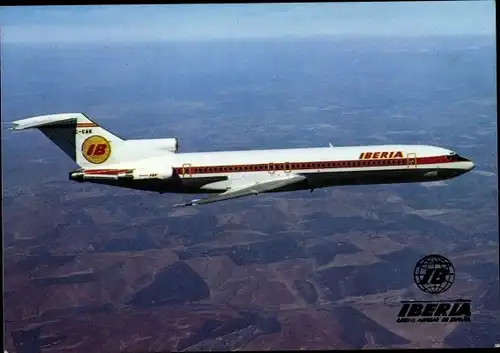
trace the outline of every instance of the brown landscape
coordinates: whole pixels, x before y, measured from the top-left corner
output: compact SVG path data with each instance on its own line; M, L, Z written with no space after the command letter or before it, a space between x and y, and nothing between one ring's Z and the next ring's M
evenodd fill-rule
M498 326L498 284L491 281L497 274L498 251L491 243L480 243L479 230L494 217L495 210L485 211L474 223L478 233L471 233L471 224L446 225L454 214L457 220L469 216L467 210L454 210L441 214L425 211L431 216L415 216L415 209L398 196L398 188L375 187L330 189L309 193L262 196L220 205L172 211L168 205L180 196L160 196L96 186L67 185L63 193L57 184L47 184L31 196L12 198L4 215L5 239L5 313L8 348L23 352L19 342L48 351L103 351L245 349L325 349L387 347L404 347L408 348L482 346L487 336L490 341L493 327ZM430 252L446 254L457 269L457 281L442 298L471 298L474 307L472 323L438 324L396 324L401 299L426 299L413 283L412 272L417 260ZM467 251L454 251L449 242L454 236L465 241L461 234L472 234L471 241L478 245ZM21 222L15 217L30 210L37 210L36 232L23 236L35 221ZM423 229L405 227L409 220L419 223ZM475 336L484 329L483 337L467 336L472 327Z

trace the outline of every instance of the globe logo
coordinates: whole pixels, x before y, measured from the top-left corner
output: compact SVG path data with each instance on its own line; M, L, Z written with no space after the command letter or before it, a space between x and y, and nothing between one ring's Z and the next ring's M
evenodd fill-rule
M453 264L445 257L437 254L433 254L424 257L418 261L414 269L414 280L418 288L424 292L431 294L438 294L446 292L452 285L455 279L455 270Z

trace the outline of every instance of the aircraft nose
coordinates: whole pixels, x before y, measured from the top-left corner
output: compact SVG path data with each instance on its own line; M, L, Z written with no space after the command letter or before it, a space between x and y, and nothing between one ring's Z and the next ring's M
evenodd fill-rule
M474 169L475 165L470 159L460 156L458 156L458 161L462 162L463 168L467 172L473 169Z
M467 160L463 162L463 168L465 172L468 172L474 169L475 167L475 165L471 160L467 159Z

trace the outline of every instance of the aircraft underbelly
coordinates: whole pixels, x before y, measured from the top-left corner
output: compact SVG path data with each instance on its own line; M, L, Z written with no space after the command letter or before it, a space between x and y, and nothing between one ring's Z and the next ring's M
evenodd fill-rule
M322 173L302 173L307 179L311 188L316 188L332 186L348 185L379 184L433 181L436 180L446 179L447 176L442 169L438 172L434 169L426 169L406 168L397 170L382 170L360 171L353 172L349 171Z
M450 178L456 175L456 171L443 169L405 168L404 169L394 170L348 171L336 171L320 173L298 173L306 177L305 181L272 190L271 192L293 191L345 185L360 185L417 182L432 181ZM176 192L195 194L200 193L220 193L231 187L236 188L260 181L267 181L283 177L286 173L254 173L246 175L242 173L231 176L210 176L181 178L177 176L169 180L96 180L90 182L133 189L163 193Z

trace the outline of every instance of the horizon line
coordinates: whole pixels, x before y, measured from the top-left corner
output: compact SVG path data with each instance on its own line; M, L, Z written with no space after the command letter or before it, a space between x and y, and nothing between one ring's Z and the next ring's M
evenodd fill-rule
M25 45L70 44L135 44L168 43L183 43L233 41L240 41L293 40L321 39L340 40L373 39L384 39L388 40L409 39L431 39L440 38L444 39L487 38L495 38L497 33L448 33L426 34L404 34L400 35L372 34L318 34L291 35L277 36L249 36L233 37L179 38L147 39L128 40L118 39L99 39L77 40L69 40L51 39L43 41L35 40L6 40L2 38L0 33L0 45L13 44Z

